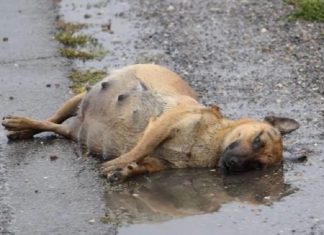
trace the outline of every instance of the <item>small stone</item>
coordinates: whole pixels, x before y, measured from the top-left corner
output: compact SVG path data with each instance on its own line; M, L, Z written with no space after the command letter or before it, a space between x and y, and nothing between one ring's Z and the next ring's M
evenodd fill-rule
M297 158L298 163L299 162L307 162L308 160L308 156L304 155Z
M138 197L139 195L135 193L131 195L135 196L133 197Z
M114 33L111 28L111 20L109 20L107 24L102 24L101 27L103 32L107 32L113 34Z
M215 13L221 13L222 11L222 9L220 8L213 7L209 9L210 12Z
M85 13L84 18L87 19L91 18L91 15L90 14L86 14Z
M3 42L7 42L9 40L8 37L4 37L3 40Z
M53 155L51 156L50 157L51 162L52 161L56 161L58 158L58 156Z
M13 100L14 98L15 97L11 96L10 95L9 100Z
M95 223L95 219L91 219L88 221L90 224L94 224Z
M49 88L51 87L51 84L46 84L46 87Z
M37 190L33 191L37 194L39 191Z
M321 110L320 112L321 116L324 116L324 110Z
M167 11L174 11L175 9L176 8L172 5L170 5L167 7Z
M264 33L268 31L266 28L262 28L260 31L262 32L260 33Z

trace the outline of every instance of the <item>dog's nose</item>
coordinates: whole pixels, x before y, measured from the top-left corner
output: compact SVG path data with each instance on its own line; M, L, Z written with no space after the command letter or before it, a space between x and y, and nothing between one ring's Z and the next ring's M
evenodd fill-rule
M238 157L236 156L230 156L232 157L227 157L229 158L225 159L225 164L227 169L230 170L234 170L238 168L239 168L240 164L240 161Z

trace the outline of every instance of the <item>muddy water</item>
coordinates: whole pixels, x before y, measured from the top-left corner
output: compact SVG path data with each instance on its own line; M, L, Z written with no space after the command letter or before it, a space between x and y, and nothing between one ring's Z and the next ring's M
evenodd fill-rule
M242 1L241 5L234 1L161 1L156 0L128 1L92 1L62 0L57 10L63 20L90 24L81 32L89 34L98 39L109 52L104 59L84 62L73 61L72 67L80 69L97 68L109 69L139 62L155 62L166 66L181 74L200 94L203 104L219 104L226 115L233 118L244 116L259 118L272 114L296 118L301 124L301 128L285 138L285 161L282 169L228 176L207 170L188 170L170 171L134 179L124 184L113 186L108 185L97 175L98 162L92 159L85 160L79 156L77 147L67 141L59 139L40 139L7 145L3 131L0 138L1 161L7 162L7 182L5 189L6 200L0 204L6 211L3 216L17 234L43 233L60 234L174 234L178 233L195 234L284 234L324 234L324 149L323 140L324 120L323 116L324 104L323 96L298 84L300 61L286 51L286 40L291 32L306 31L303 24L286 23L280 20L289 10L281 1ZM5 88L14 91L21 102L11 103L3 102L7 111L39 116L50 113L49 105L44 108L41 101L21 94L12 84ZM53 103L59 103L66 90L56 91L52 89ZM54 83L68 72L66 68L55 75L51 75ZM102 31L102 25L110 22L113 33ZM34 114L28 108L30 103L41 105ZM7 74L17 74L15 70L8 65ZM57 161L48 160L53 154L59 157ZM266 51L267 46L275 47L271 52ZM294 161L300 158L306 161ZM21 84L27 86L28 82Z

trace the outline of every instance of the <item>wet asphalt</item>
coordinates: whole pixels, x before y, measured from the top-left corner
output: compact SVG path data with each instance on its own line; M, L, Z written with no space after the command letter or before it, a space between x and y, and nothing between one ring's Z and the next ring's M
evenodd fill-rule
M269 1L246 0L242 1L161 1L155 0L127 1L93 1L85 0L41 1L3 0L0 5L0 116L15 114L46 118L66 99L71 96L67 76L72 69L104 68L108 70L132 63L153 62L167 66L183 76L200 94L202 103L208 104L218 104L226 115L232 118L247 116L261 119L270 114L295 118L301 123L300 129L285 138L285 161L283 169L274 169L264 172L253 172L241 175L225 176L211 170L181 170L141 177L117 186L108 186L98 173L98 160L82 156L78 146L72 142L45 134L29 141L7 142L4 130L0 128L0 231L5 234L252 234L324 234L324 149L323 42L324 24L303 22L289 22L284 18L293 8L279 0ZM109 52L101 61L69 61L59 56L56 50L60 45L52 39L55 32L54 22L57 17L66 21L86 23L90 26L82 31L98 39ZM102 31L102 25L111 22L112 32Z

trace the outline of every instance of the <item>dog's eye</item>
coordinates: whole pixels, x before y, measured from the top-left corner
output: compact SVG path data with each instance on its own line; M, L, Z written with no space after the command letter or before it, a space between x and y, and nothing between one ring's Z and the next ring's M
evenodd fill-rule
M255 150L259 149L263 147L264 147L265 144L264 143L261 139L260 136L258 136L253 140L252 144L252 148Z
M236 141L232 143L226 148L230 149L228 150L233 149L239 145L240 141Z

